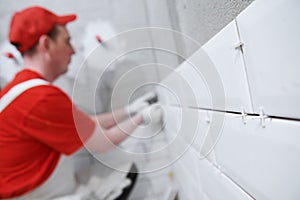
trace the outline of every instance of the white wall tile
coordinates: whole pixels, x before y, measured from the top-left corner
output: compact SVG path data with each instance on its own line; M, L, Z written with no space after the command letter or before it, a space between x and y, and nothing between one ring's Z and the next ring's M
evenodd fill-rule
M201 182L202 180L203 189L209 198L210 199L218 200L228 199L235 200L233 199L240 200L252 200L253 198L247 193L223 174L222 172L209 162L206 160L201 160L198 165L200 174Z
M225 99L223 86L218 74L213 64L210 59L205 52L200 48L195 54L186 61L181 64L176 70L168 76L162 81L162 85L172 93L166 103L178 105L186 107L209 108L225 110Z
M300 122L294 121L271 119L266 120L265 128L262 127L259 119L247 119L246 124L243 123L241 117L227 113L225 123L221 137L215 149L217 161L221 168L221 170L257 199L299 199L300 193L298 187L300 183L300 175L299 171L300 165L299 157L300 149Z
M186 196L186 199L192 199L190 200L197 199L203 199L204 193L202 190L203 186L202 187L202 182L200 182L199 171L197 165L198 159L197 152L192 149L190 149L184 153L182 157L181 157L175 162L173 166L175 177L176 184L177 184L180 189L180 192L182 196Z
M226 105L224 110L230 111L234 111L241 112L242 106L248 112L252 112L252 108L248 85L247 78L244 65L242 51L235 46L240 42L235 21L232 21L223 29L215 36L210 40L202 47L209 57L213 63L216 70L222 82L224 88Z
M190 105L197 105L197 101L193 87L189 83L188 81L189 79L188 75L187 76L183 75L182 71L184 67L189 65L185 63L184 63L178 67L174 72L169 75L161 82L161 87L160 85L162 91L159 91L164 95L160 95L164 98L160 99L164 104L171 105L183 106ZM184 70L189 71L189 68ZM190 74L188 72L185 74Z
M180 95L182 102L181 106L188 107L193 106L191 107L204 108L210 108L217 107L213 105L211 90L210 92L210 86L204 74L197 67L201 65L211 69L211 64L208 58L202 49L199 49L195 54L177 68L176 71L183 81L183 84L181 83L183 94Z
M244 47L245 63L249 77L251 91L255 112L259 113L259 108L263 107L265 113L269 115L296 118L300 118L300 108L298 110L300 98L300 82L299 78L300 70L299 66L300 64L299 56L300 48L300 42L299 38L300 32L300 1L296 0L262 0L256 1L237 17L237 22L242 42L245 42Z
M222 80L214 64L208 56L206 52L201 48L197 52L192 55L188 60L183 63L171 74L164 79L162 83L166 88L172 91L175 97L169 98L169 104L174 104L186 107L203 108L212 109L225 110L225 101L226 101L224 88ZM250 109L248 104L245 103L244 105ZM236 106L240 108L235 110L241 110L240 106Z
M212 117L211 112L185 108L169 106L164 106L165 112L165 123L164 132L166 133L168 140L167 148L169 148L172 153L172 158L176 160L176 156L180 156L185 151L189 148L194 148L198 153L198 158L206 158L215 163L215 156L213 148L217 141L219 136L217 130L217 125L216 128L212 128L215 123ZM172 150L172 146L177 146L177 151ZM222 126L219 126L220 130Z
M249 199L247 200L254 199L245 192L238 186L229 179L218 169L211 162L206 159L199 159L197 151L192 148L185 152L181 158L172 166L174 167L175 179L180 189L181 194L190 198L187 198L192 200L203 199L212 199L216 200L221 199L230 199L234 200Z

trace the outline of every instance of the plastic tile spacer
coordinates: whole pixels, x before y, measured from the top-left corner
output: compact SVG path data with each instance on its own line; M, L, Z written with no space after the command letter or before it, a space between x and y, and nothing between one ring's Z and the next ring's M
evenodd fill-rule
M242 42L240 42L235 45L235 49L241 49L241 51L244 45L244 43Z
M241 110L241 115L243 123L244 124L246 124L246 120L247 114L244 107L241 108L242 112Z
M262 128L265 128L266 127L265 120L265 119L269 117L265 115L262 107L259 108L260 112L259 114L260 120L260 121Z

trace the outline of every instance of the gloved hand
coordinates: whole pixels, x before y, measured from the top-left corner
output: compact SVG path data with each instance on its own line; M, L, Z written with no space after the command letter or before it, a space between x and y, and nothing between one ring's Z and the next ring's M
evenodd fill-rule
M144 125L153 124L158 124L163 123L163 110L161 105L156 103L157 104L153 104L147 107L142 111L142 115L144 120Z
M119 184L115 187L113 189L105 199L106 200L113 200L120 196L122 193L124 188L128 187L131 183L131 180L127 178L126 178L122 180L121 180Z
M157 101L157 96L154 92L150 92L143 95L132 102L132 103L125 107L125 109L126 113L130 116L134 115L138 112L139 112L144 109L144 108Z

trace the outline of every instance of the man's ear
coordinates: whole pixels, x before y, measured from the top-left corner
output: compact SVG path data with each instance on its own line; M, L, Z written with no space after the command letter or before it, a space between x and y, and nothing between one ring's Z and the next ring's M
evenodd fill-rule
M49 50L50 48L50 40L49 36L45 35L41 35L43 36L40 36L38 44L38 48L42 51L44 52Z

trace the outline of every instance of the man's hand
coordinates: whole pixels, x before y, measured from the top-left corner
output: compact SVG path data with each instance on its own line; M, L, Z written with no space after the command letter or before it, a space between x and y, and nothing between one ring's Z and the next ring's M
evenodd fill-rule
M157 100L157 96L154 92L150 92L143 95L135 100L130 104L126 107L125 108L126 113L130 116L134 115L138 112L139 112L151 104L156 102Z
M144 120L144 125L153 124L162 124L163 122L163 117L164 115L162 107L160 104L153 104L149 106L142 111L142 115Z

